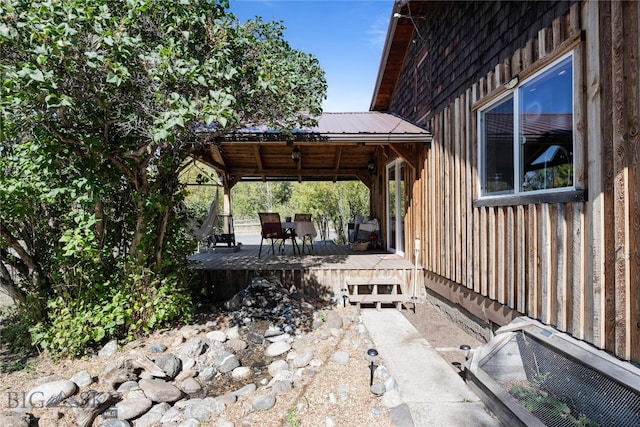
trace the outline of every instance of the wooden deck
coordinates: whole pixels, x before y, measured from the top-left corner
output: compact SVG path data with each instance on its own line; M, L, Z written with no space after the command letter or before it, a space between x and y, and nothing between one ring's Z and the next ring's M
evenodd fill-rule
M353 250L347 245L337 245L332 243L314 242L314 250L301 255L293 254L291 245L287 246L283 254L272 254L269 246L262 246L262 256L258 258L259 245L241 245L238 251L233 248L219 247L207 252L202 252L189 257L194 263L194 269L198 270L204 293L213 301L224 301L246 287L252 278L258 276L277 276L287 288L294 286L307 297L320 298L341 298L347 278L361 278L384 277L397 279L403 284L402 292L413 296L413 281L415 266L409 261L398 255L382 251L370 251L358 252ZM418 271L415 295L420 298L424 296L423 276Z

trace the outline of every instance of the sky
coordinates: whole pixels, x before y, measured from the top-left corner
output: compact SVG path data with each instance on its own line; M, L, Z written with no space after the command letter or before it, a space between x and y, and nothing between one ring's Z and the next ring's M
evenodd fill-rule
M383 48L394 2L392 0L230 0L230 9L242 22L260 15L264 21L282 21L286 28L284 37L292 47L316 56L324 70L328 86L327 97L323 104L323 111L328 112L346 112L369 111L382 55Z

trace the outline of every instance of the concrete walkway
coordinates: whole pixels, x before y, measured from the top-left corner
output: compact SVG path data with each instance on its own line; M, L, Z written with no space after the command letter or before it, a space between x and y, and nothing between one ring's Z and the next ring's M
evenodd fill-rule
M362 309L362 320L381 358L381 363L397 381L401 397L408 407L413 421L402 421L403 425L397 427L426 426L451 427L499 427L503 426L486 408L480 400L468 387L462 379L421 335L409 321L396 309L384 309L380 311L373 309Z

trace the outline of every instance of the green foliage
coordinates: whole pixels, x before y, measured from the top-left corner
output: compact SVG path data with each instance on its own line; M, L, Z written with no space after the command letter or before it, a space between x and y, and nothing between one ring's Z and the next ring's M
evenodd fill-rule
M0 326L0 340L6 347L11 356L10 360L6 363L0 366L0 372L11 372L27 368L27 359L35 350L31 342L31 336L29 332L29 328L33 323L33 317L29 310L24 307L13 307L4 309L3 317L5 317L4 325Z
M289 411L287 415L287 419L286 420L289 427L297 427L301 426L302 422L297 406L293 406Z
M283 25L256 20L240 23L228 10L227 0L199 0L182 2L83 0L61 2L12 0L0 2L0 171L0 261L14 272L0 276L0 284L18 303L32 307L35 343L56 354L83 354L83 348L120 335L129 338L185 314L186 254L192 253L196 241L185 232L188 218L183 208L185 190L178 177L191 155L209 144L212 138L250 123L262 123L277 129L314 124L326 91L326 82L316 57L291 48L283 38Z
M127 275L129 280L119 284L107 282L81 294L76 299L69 301L62 296L48 300L48 320L39 323L31 329L34 343L54 356L75 357L86 355L87 349L114 338L119 338L125 342L147 333L157 327L166 325L179 319L188 319L192 313L192 305L187 292L176 288L177 284L175 278L155 279L149 280L152 274L147 272Z
M565 402L543 389L546 376L540 376L533 379L530 387L526 387L517 385L511 388L510 393L513 396L528 410L535 415L543 417L547 421L555 419L563 425L572 425L578 427L598 427L599 424L582 415L577 415L574 408Z
M233 187L232 194L232 200L233 214L238 218L253 218L258 219L258 212L288 212L293 189L293 185L288 182L242 182Z

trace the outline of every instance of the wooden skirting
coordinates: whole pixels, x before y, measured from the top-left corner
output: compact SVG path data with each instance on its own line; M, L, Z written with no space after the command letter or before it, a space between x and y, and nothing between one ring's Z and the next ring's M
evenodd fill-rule
M397 279L402 285L403 294L413 295L414 275L416 271L416 296L423 299L425 295L423 275L411 262L400 256L382 251L356 252L343 245L329 245L315 244L312 254L295 255L289 250L282 254L265 253L264 246L262 256L258 259L258 246L243 246L239 252L223 251L197 254L191 257L197 276L196 286L200 286L202 295L208 302L224 302L246 287L254 277L277 277L288 290L293 287L305 297L326 299L340 298L347 279L356 277L361 278L385 277Z
M506 306L481 295L470 289L430 272L426 271L424 281L426 288L434 292L452 304L458 305L465 310L483 321L501 326L506 325L514 319L522 314Z

